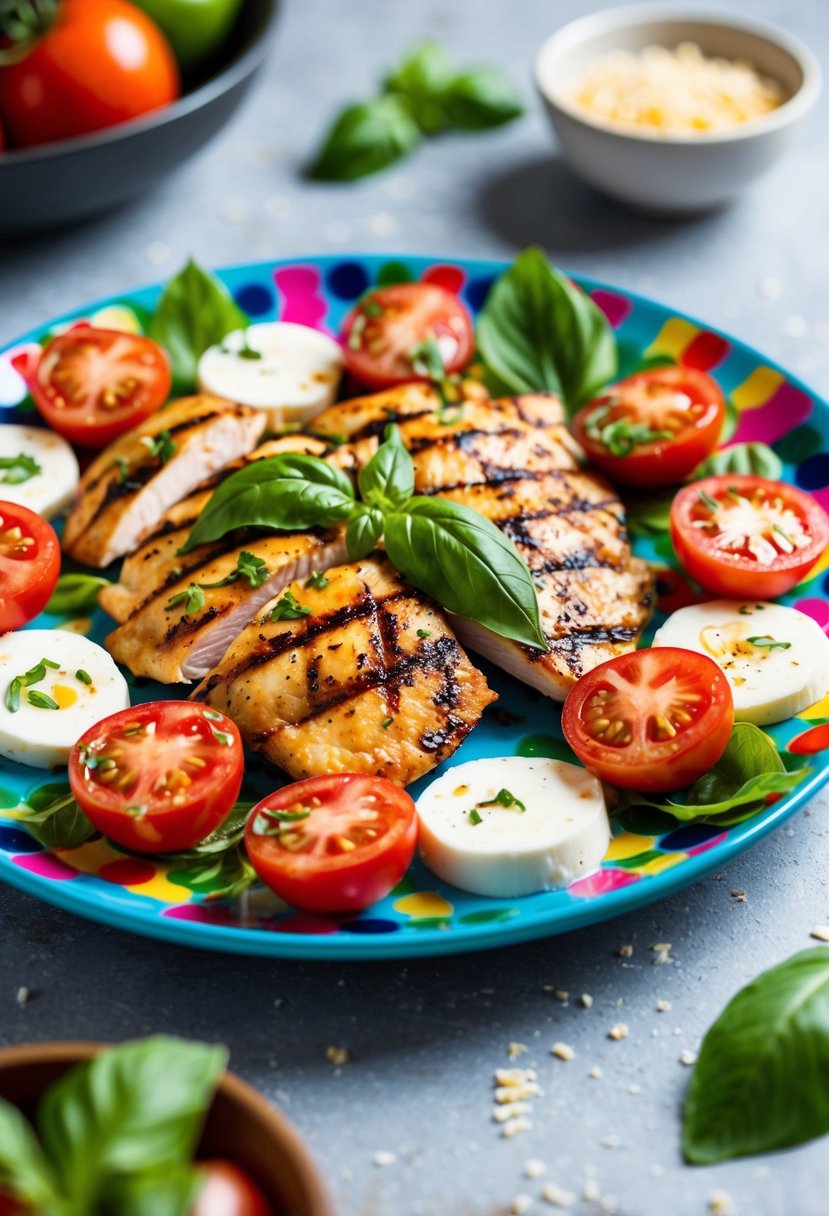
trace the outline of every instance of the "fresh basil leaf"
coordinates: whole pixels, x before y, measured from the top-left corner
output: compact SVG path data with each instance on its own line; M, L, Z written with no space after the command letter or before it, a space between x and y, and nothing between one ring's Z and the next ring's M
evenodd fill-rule
M46 1092L40 1104L37 1121L43 1148L53 1164L62 1193L93 1212L98 1200L122 1178L148 1170L174 1170L190 1162L209 1104L226 1062L225 1049L161 1036L112 1047L60 1077Z
M231 850L243 840L246 822L250 812L255 803L251 801L241 801L236 803L220 826L190 850L166 856L178 859L191 858L200 858Z
M379 510L359 505L352 515L346 530L346 545L350 561L358 561L365 557L374 550L383 532L383 516Z
M347 476L335 467L315 457L293 454L273 457L251 463L224 480L210 498L180 552L187 553L199 544L220 539L228 532L241 527L258 526L290 531L317 526L327 526L347 518L354 506L354 490Z
M337 181L353 180L385 169L411 152L420 140L419 127L403 100L395 95L388 94L379 98L353 105L345 109L335 121L313 163L308 170L308 176L316 180Z
M478 346L488 370L509 392L520 393L547 390L560 394L569 413L573 412L616 375L617 365L616 343L606 317L586 294L552 266L541 249L532 247L522 252L510 268L497 279L488 295L477 325Z
M416 123L425 134L434 134L447 126L447 118L442 99L454 76L454 69L451 59L443 48L435 41L425 41L418 44L407 53L395 71L389 74L384 81L384 88L387 93L399 95L403 98Z
M103 1205L108 1213L119 1216L189 1216L204 1182L203 1176L199 1169L190 1165L183 1166L158 1172L143 1172L139 1175L124 1177L108 1190Z
M504 125L522 116L524 108L516 89L508 77L496 67L484 67L466 71L455 76L445 91L442 99L445 112L451 125L464 130L486 130Z
M538 600L530 573L512 542L490 521L472 509L448 499L414 497L400 509L384 516L385 547L391 562L406 580L433 598L447 610L485 626L497 634L546 651L547 643L541 628Z
M688 796L688 802L701 804L720 803L734 797L747 780L757 776L784 771L783 763L776 748L765 733L753 724L738 722L734 726L724 752L715 765L691 786Z
M235 900L257 881L257 876L244 849L239 843L210 854L196 850L183 854L167 855L168 875L172 881L184 885L204 898L212 900Z
M174 386L177 392L191 391L196 386L198 360L207 348L220 343L229 332L248 327L249 318L236 304L228 291L216 277L190 259L180 273L167 283L149 326L149 335L164 347L171 361Z
M666 533L669 529L670 508L673 498L673 494L640 494L642 495L625 496L624 502L627 526L632 535L655 537Z
M370 460L359 472L358 483L362 499L369 506L387 509L398 507L411 497L414 491L414 467L412 459L402 440L399 428L390 424L385 431L385 439Z
M310 615L312 611L311 607L300 603L289 589L283 594L269 614L269 620L275 622L286 620L298 620Z
M76 616L85 615L93 611L98 606L98 595L101 588L110 584L110 579L79 573L68 573L60 576L45 609L47 613L59 616Z
M42 1211L45 1204L56 1199L55 1180L51 1166L45 1156L32 1127L17 1107L0 1098L0 1192L6 1190L30 1204L36 1212Z
M734 997L706 1035L688 1089L684 1110L683 1149L687 1161L697 1164L708 1164L794 1146L829 1132L829 1089L824 1081L829 1072L829 950L822 947L806 950L762 974Z
M44 847L51 850L76 848L97 834L96 830L81 810L70 791L66 790L57 794L44 805L32 807L30 801L20 806L18 822Z
M783 463L778 455L766 444L759 442L738 443L715 452L699 465L689 480L697 480L708 476L735 474L742 475L755 475L778 481L783 472Z

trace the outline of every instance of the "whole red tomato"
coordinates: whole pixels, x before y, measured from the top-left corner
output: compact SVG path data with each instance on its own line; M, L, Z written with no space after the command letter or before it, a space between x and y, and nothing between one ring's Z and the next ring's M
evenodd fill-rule
M115 125L171 103L180 93L178 68L168 43L153 21L127 0L61 0L53 20L35 40L30 50L18 61L0 69L0 114L11 144L26 146L70 138Z

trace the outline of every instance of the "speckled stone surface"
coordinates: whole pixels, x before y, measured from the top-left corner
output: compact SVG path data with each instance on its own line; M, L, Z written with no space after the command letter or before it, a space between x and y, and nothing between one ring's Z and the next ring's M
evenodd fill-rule
M616 1212L628 1216L699 1216L716 1197L744 1216L826 1216L829 1172L826 1142L775 1157L692 1171L679 1157L679 1111L689 1071L681 1062L730 995L757 972L810 944L810 929L829 920L825 797L722 873L625 919L560 938L494 953L405 965L297 965L204 955L128 937L60 913L6 888L0 891L0 1043L73 1037L116 1039L162 1030L227 1042L236 1069L281 1104L310 1141L329 1179L341 1216L485 1216L505 1212L521 1193L533 1197L533 1210L552 1210L538 1196L548 1180L574 1195L574 1213ZM626 214L580 185L558 157L528 81L532 53L544 34L582 9L577 0L418 0L294 1L286 7L271 61L256 93L234 125L160 190L117 213L70 231L0 248L0 342L93 297L167 275L190 253L209 265L317 251L368 250L504 256L537 241L561 264L651 295L733 332L794 370L825 395L829 392L829 250L826 234L829 149L829 109L825 100L799 151L729 211L686 222L657 222ZM435 140L395 172L348 188L310 186L298 174L328 116L341 101L361 96L402 46L423 35L435 36L468 61L498 59L523 83L531 112L522 123L489 136ZM517 1064L536 1067L544 1094L533 1102L533 1129L506 1141L491 1118L493 1071L507 1064L509 1043L527 1045ZM829 7L820 0L731 0L730 7L787 24L825 60L829 49ZM325 1055L332 1045L347 1048L351 1061L337 1068ZM547 1164L543 1177L524 1178L524 1163L534 1157ZM628 1037L612 1042L606 1032L619 1021L630 1027ZM573 1047L570 1061L549 1054L555 1041ZM667 963L651 946L672 942ZM21 985L33 994L22 1007L15 998Z

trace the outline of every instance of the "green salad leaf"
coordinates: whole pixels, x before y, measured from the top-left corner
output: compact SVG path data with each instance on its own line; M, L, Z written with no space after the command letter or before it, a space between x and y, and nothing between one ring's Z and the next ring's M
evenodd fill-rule
M472 131L483 131L507 124L520 117L524 112L522 101L512 81L499 68L488 66L461 72L453 78L444 91L442 99L444 111L449 124L461 130Z
M806 950L759 976L734 997L705 1036L691 1079L684 1108L683 1149L688 1162L707 1165L726 1160L795 1146L829 1132L829 988L829 951L824 946Z
M330 181L348 181L372 174L388 167L411 152L421 138L420 128L404 102L397 95L387 95L347 107L337 118L308 170L308 174L312 179Z
M385 429L385 442L381 444L370 460L359 472L358 484L362 499L368 506L387 509L397 508L414 494L414 466L411 456L402 441L399 428L392 424Z
M783 462L770 446L760 442L748 442L735 444L716 451L698 466L689 480L698 480L702 478L717 475L737 474L746 475L751 474L778 481L783 471Z
M68 786L56 784L39 788L44 791L44 796L29 795L26 803L19 808L19 821L38 842L48 849L69 849L78 847L98 833L76 802Z
M547 390L560 394L570 415L615 377L617 370L617 349L611 328L604 314L585 293L551 265L541 249L532 247L523 251L511 266L494 282L478 319L477 332L479 350L487 368L500 387L516 394Z
M219 344L228 333L249 326L249 318L237 305L224 285L212 274L199 266L191 259L179 273L167 283L149 325L149 335L164 347L171 361L174 389L179 393L191 392L196 386L198 360L208 347Z

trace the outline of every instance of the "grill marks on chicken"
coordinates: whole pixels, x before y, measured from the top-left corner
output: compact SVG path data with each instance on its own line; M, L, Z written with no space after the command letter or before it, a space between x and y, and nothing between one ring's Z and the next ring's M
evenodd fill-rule
M496 698L460 646L441 611L417 591L406 585L384 559L372 559L328 570L325 588L307 588L299 580L286 589L310 613L296 620L271 620L271 613L280 600L272 600L237 638L219 665L192 695L229 714L240 725L248 743L296 779L324 772L374 772L407 785L449 756L479 720L484 708Z
M331 407L314 421L318 433L340 432L349 438L347 451L359 468L371 457L387 421L395 421L414 460L417 493L440 495L468 505L491 519L511 537L530 568L539 596L542 626L549 645L548 653L505 640L471 621L454 622L460 638L505 670L557 700L563 700L575 680L601 662L634 647L651 613L652 580L646 563L630 555L622 505L612 488L600 477L579 467L580 450L567 431L561 402L552 394L536 394L489 403L474 396L454 413L454 421L447 422L435 391L419 384Z
M155 414L108 447L85 471L63 534L63 550L77 561L99 568L133 550L156 525L163 513L222 467L251 451L260 437L265 421L262 412L204 394L181 399Z

